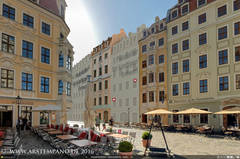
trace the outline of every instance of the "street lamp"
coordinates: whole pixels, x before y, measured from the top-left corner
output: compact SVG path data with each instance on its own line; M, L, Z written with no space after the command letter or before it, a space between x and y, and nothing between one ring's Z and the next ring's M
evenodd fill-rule
M16 103L18 104L18 127L19 131L18 129L19 133L19 137L20 135L20 129L21 131L20 124L19 115L20 111L19 111L22 98L18 95L16 99Z

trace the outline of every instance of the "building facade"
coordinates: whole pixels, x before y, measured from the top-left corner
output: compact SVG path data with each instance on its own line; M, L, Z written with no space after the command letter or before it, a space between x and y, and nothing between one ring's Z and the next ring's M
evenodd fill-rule
M168 87L169 91L169 109L176 112L193 107L214 112L233 107L239 106L240 80L240 46L240 21L240 0L190 0L188 1L181 1L173 8L169 10L167 18L168 36L168 70L169 83ZM175 124L179 123L190 124L194 121L195 124L202 125L208 124L213 126L218 129L229 126L234 126L238 123L240 123L235 115L226 115L222 116L214 115L198 115L193 117L189 115L173 115L170 121Z
M91 95L90 99L91 103L95 116L100 118L102 122L107 122L110 120L111 116L111 78L112 64L111 60L112 52L113 45L121 40L121 38L125 37L126 35L123 29L122 28L119 34L115 34L111 37L104 41L98 46L94 48L91 54L91 65L92 69L91 76Z
M68 113L68 120L73 121L79 121L83 122L85 117L84 118L84 113L86 110L86 102L85 104L86 99L86 95L90 95L86 93L87 86L88 87L90 84L91 68L90 69L91 63L91 56L90 54L86 56L73 67L72 74L72 93L73 91L72 98L72 107L70 111Z
M112 65L111 92L112 102L111 113L114 121L123 123L128 122L139 122L139 96L138 98L139 87L138 83L139 79L138 55L139 50L138 46L138 42L142 35L142 31L146 27L143 25L137 29L137 33L129 33L128 37L123 38L120 42L116 43L113 47L112 56Z
M19 112L19 116L30 120L33 126L36 125L52 123L65 123L67 119L66 112L72 106L71 91L71 70L73 58L73 48L67 39L70 30L65 22L64 17L66 4L64 0L55 0L51 1L43 0L2 0L0 3L0 37L1 41L0 60L1 81L0 96L0 117L1 119L0 126L7 127L15 127L18 116L18 105L15 98L20 95ZM53 106L59 112L50 112L45 110ZM33 111L37 108L45 111Z
M167 84L167 40L166 19L159 20L159 16L155 18L155 23L148 28L142 31L143 38L139 42L139 115L141 122L148 122L147 116L143 113L160 108L167 109L168 99L167 101L166 94L168 93ZM164 123L167 122L167 117L163 118Z

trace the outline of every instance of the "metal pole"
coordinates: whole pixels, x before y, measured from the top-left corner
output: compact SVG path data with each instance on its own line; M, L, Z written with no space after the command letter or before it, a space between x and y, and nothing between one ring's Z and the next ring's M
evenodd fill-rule
M22 133L20 132L21 131L21 127L20 127L19 113L20 113L20 105L19 105L19 101L18 101L18 128L19 128L19 136L20 136L20 133ZM18 96L19 97L19 96ZM18 100L19 100L19 99Z
M128 126L130 126L130 122L129 120L130 116L129 118L129 112L130 108L128 108Z

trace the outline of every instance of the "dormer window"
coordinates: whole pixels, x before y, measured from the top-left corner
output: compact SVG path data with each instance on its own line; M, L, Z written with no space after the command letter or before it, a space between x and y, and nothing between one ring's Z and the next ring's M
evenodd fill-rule
M188 3L186 6L185 4L182 8L182 15L187 14L189 11Z
M198 7L200 7L206 4L206 0L198 0Z
M176 18L178 15L178 10L177 9L173 11L171 15L172 19Z
M179 4L183 3L184 0L179 0Z

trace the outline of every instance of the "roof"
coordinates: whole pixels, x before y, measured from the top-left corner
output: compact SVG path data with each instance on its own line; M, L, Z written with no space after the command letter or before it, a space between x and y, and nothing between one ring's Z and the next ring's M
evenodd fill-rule
M44 8L45 8L50 11L56 14L57 15L59 15L59 12L56 0L39 0L39 5Z

